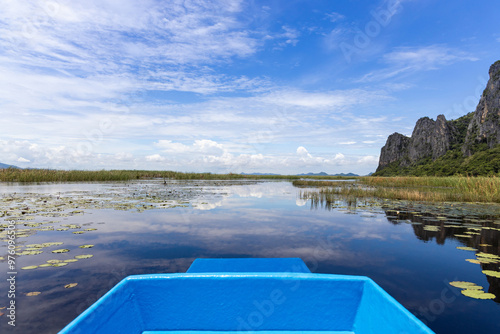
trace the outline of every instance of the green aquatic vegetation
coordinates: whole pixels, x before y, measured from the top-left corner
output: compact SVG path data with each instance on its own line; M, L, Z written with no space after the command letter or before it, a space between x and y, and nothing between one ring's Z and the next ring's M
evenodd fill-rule
M90 254L87 254L83 255L78 255L74 257L77 259L87 259L92 257L94 256Z
M88 245L82 245L78 247L81 248L85 248L83 249L90 248L94 247L95 246L90 244Z
M64 288L72 288L78 285L78 283L72 283L65 285Z
M75 231L71 233L75 234L83 234L86 232L82 231Z
M346 182L312 181L293 181L294 185L300 187L316 187L327 188L331 194L352 195L359 197L374 197L392 199L401 199L415 201L421 201L444 202L448 201L457 202L489 202L500 203L500 177L361 177L354 183Z
M78 182L101 181L124 181L144 179L156 179L195 180L256 180L275 179L290 180L303 178L303 176L293 175L250 175L238 174L186 173L170 171L128 170L110 170L92 171L72 170L68 171L62 170L34 169L0 169L0 181L9 182ZM317 179L330 179L334 180L345 179L353 179L356 177L328 176L321 176L307 176L308 178Z

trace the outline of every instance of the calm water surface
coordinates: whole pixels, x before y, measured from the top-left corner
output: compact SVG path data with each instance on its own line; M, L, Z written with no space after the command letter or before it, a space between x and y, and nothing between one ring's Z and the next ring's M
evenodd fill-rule
M350 199L322 205L300 197L301 190L287 182L198 181L164 183L159 180L123 183L48 184L34 185L2 184L0 188L0 232L0 274L4 277L0 283L0 329L0 333L56 333L124 277L134 274L185 272L193 260L200 257L301 257L313 272L369 276L437 333L500 333L500 279L483 274L482 270L498 271L500 224L498 208L494 206L439 205L433 208L406 203L376 203ZM1 308L8 305L6 226L10 222L16 222L18 253L34 251L39 254L16 256L16 328L8 325L7 310ZM495 300L478 300L461 295L460 289L450 286L448 281L471 281L497 296ZM79 255L94 255L59 267L20 268L41 265L51 260L70 260ZM459 250L458 246L473 246L477 251ZM40 248L40 243L64 243ZM465 259L482 260L483 264L471 263ZM79 283L74 288L64 288L69 283ZM42 292L36 296L25 296L30 292ZM63 253L52 253L59 249L68 249ZM488 256L476 257L477 252ZM81 245L95 245L86 249Z

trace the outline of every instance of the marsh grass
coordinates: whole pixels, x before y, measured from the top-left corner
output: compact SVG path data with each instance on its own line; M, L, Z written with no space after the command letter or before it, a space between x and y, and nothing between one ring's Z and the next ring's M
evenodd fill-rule
M0 169L0 182L62 182L121 181L162 178L166 179L187 180L225 180L248 179L252 180L263 179L273 179L294 180L302 178L305 176L289 175L256 175L238 174L186 173L171 171L124 170L105 170L95 171L73 170L29 169L21 169L9 168L7 169ZM317 179L327 179L332 180L343 179L346 177L336 176L307 176L308 178Z
M333 201L333 198L338 195L347 196L354 196L359 198L368 197L373 197L387 199L418 201L441 202L475 202L500 203L500 177L456 177L363 177L358 179L356 183L336 182L296 181L292 182L297 186L302 187L321 187L319 191L307 191L302 193L303 198L313 198L317 196L324 200Z

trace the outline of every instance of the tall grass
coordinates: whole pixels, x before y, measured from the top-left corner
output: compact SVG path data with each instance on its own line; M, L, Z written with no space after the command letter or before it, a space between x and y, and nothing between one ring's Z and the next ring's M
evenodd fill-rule
M304 192L303 196L319 196L325 200L338 195L346 196L365 197L374 197L390 199L417 201L443 202L447 201L452 202L477 202L500 203L500 177L362 177L355 183L333 182L294 181L294 185L301 186L317 186L322 187L316 195L311 194L315 192Z
M21 169L9 168L7 169L0 169L0 182L76 182L99 181L124 181L142 179L152 179L157 178L187 180L209 180L260 179L278 179L291 180L303 178L305 176L289 175L254 175L238 174L186 173L171 171L122 170L106 170L94 171L72 170L67 171L63 170L37 169ZM344 177L332 176L307 176L308 178L325 179L341 179Z

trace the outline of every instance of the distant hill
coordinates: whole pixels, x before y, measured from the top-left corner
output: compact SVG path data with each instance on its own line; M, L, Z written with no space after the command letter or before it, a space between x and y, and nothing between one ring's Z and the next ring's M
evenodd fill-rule
M295 174L298 176L336 176L355 177L360 175L352 173L343 174L345 173L333 174L329 174L325 172L315 173L310 172L310 173ZM276 175L274 176L285 175L283 174L263 173L262 173L241 173L241 175Z
M268 173L241 173L241 175L252 175L261 176L268 175L272 175L277 176L282 174Z
M328 174L324 172L319 172L321 173L315 173L299 174L296 175L300 176L336 176L351 177L355 177L359 176L358 174L350 173L344 173L332 174Z
M380 176L405 175L428 176L446 176L459 174L466 175L500 175L500 61L496 61L490 68L489 73L490 78L475 111L454 120L447 121L443 115L439 115L435 121L427 117L419 118L410 137L397 133L390 135L381 151L378 169L373 175Z
M19 169L19 167L13 165L9 165L1 163L0 164L0 169L14 168Z

